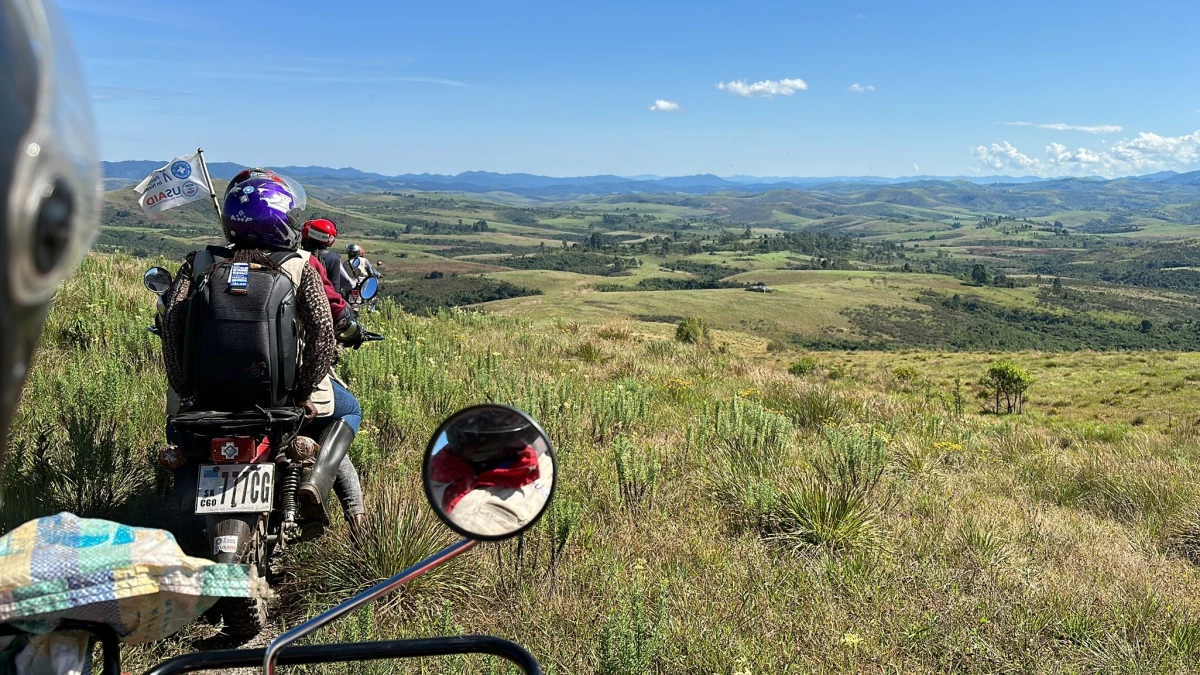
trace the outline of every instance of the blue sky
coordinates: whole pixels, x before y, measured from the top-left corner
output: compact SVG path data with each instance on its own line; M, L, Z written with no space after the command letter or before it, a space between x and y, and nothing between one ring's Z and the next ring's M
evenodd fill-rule
M1200 168L1200 2L1174 2L830 2L504 2L150 2L139 0L59 0L91 84L104 159L166 159L203 145L210 160L253 164L350 166L388 174L482 170L560 175L613 174L815 176L846 175L1111 175Z

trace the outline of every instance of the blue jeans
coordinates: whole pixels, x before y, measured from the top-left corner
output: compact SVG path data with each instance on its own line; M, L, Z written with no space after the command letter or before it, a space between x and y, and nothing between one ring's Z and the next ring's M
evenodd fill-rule
M334 397L334 410L331 416L316 418L305 427L304 431L307 436L317 439L323 431L335 421L342 420L357 433L360 427L362 416L362 411L360 405L355 396L336 380L331 380Z

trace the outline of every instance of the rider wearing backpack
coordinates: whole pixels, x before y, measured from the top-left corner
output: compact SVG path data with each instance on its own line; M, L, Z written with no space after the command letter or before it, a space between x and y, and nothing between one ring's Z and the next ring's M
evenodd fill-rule
M357 244L349 244L346 250L350 265L352 269L351 275L356 286L369 278L379 276L374 269L361 246Z
M296 218L307 202L300 184L266 170L250 169L233 178L225 194L222 221L229 247L210 247L189 256L164 298L164 356L169 384L185 408L233 410L294 404L304 407L309 418L319 418L321 450L315 468L305 474L297 494L305 518L328 523L325 506L331 486L354 437L361 414L352 395L331 376L336 353L334 316L329 308L333 292L322 266L306 251L300 250ZM353 343L361 333L351 311L337 321L337 338Z

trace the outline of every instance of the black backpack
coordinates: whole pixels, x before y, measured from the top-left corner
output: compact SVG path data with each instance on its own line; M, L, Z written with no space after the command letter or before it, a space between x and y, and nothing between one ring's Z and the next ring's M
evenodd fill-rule
M296 405L292 394L298 375L301 332L294 284L283 270L257 265L234 265L229 248L207 247L214 262L205 269L194 269L192 288L188 303L183 356L185 381L191 383L195 409L233 412L263 407L280 407ZM280 266L299 254L291 251L272 253L270 258ZM231 273L237 277L231 284Z

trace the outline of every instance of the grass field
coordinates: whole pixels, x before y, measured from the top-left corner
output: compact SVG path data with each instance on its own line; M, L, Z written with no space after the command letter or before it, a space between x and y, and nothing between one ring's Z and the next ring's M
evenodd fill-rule
M385 604L348 617L315 639L360 639L475 632L505 636L528 646L550 672L631 675L650 673L1175 673L1194 670L1200 657L1200 440L1189 405L1200 377L1200 357L1171 353L874 353L766 351L766 341L739 330L718 334L710 346L677 343L670 324L611 319L603 306L517 307L523 299L501 303L507 316L448 310L430 318L406 315L387 305L368 322L390 339L345 355L339 370L364 404L364 430L351 450L365 477L376 536L353 548L340 527L323 542L294 550L280 592L277 630L403 567L451 538L424 507L417 474L424 440L442 418L460 406L485 400L516 404L542 421L559 449L561 483L551 514L518 543L484 545ZM149 461L160 440L164 383L155 338L145 332L153 304L138 282L145 260L94 255L56 298L11 442L17 458L4 472L4 526L59 509L153 525L155 495L168 486ZM797 311L796 325L843 302L832 272L813 274L776 295L713 290L733 315L766 298ZM983 368L1004 357L1029 368L1035 378L1023 416L984 415L977 393ZM132 652L128 669L137 672L161 656L195 649L210 630L198 625L163 643ZM437 663L380 663L371 673L504 672L481 661L463 658ZM688 300L651 293L576 293L681 314ZM907 293L888 287L849 274L854 295ZM555 273L571 298L572 275Z

